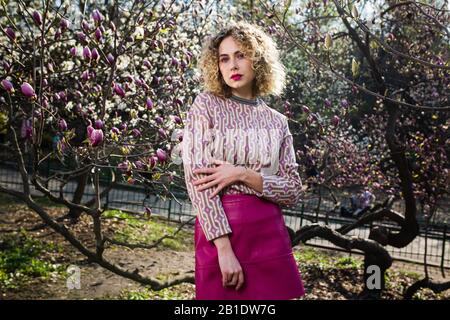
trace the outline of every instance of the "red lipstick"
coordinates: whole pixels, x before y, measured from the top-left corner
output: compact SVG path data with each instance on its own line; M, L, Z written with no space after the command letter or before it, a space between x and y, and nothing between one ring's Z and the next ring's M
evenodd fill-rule
M242 76L241 74L235 74L230 77L230 78L236 81L240 80Z

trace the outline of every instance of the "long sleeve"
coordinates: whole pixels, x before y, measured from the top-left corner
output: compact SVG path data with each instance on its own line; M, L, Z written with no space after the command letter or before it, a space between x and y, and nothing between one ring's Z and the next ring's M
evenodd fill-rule
M182 155L186 186L193 206L199 219L199 222L205 235L208 240L212 240L223 235L231 233L232 231L225 213L219 194L210 199L209 196L214 192L214 188L208 188L201 191L196 191L193 181L208 175L206 174L194 174L193 170L204 167L212 167L215 165L210 165L210 154L208 146L211 146L208 132L211 127L211 118L208 98L204 93L200 93L195 99L192 105L187 112L185 127L183 133L183 151Z
M289 129L287 118L285 118L284 135L280 147L278 172L274 175L271 175L260 171L263 181L263 189L262 193L258 192L254 192L257 196L262 197L282 205L295 206L299 201L303 195L302 184L301 178L298 172L299 165L296 161L292 135Z

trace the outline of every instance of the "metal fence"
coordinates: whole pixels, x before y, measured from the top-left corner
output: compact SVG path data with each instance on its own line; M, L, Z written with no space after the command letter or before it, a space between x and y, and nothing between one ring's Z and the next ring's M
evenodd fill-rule
M196 214L192 211L192 206L186 194L174 191L177 200L170 198L164 199L158 194L149 194L143 187L121 184L116 188L112 189L101 203L111 209L117 209L130 212L139 213L144 212L146 206L151 208L153 213L167 218L172 221L184 222L191 219ZM439 213L441 219L432 223L426 232L423 224L421 224L420 233L408 246L402 248L386 247L393 258L397 260L420 263L424 263L425 250L427 257L427 262L430 266L439 267L443 273L445 269L450 268L450 239L446 211L448 207L443 207ZM319 198L315 195L309 195L309 198L305 199L295 208L282 207L286 225L297 231L301 227L313 223L325 224L335 229L354 221L353 219L331 214L335 205L331 200L325 197ZM1 162L0 167L0 182L2 186L17 190L22 190L22 180L13 163ZM351 231L348 235L367 239L371 228L382 224L378 222L365 225ZM315 238L308 241L307 244L320 247L348 252L323 239ZM63 195L72 195L76 187L76 181L71 181L64 186ZM87 184L83 201L91 199L95 194L92 185ZM58 181L50 181L48 188L57 195L60 193ZM395 231L399 229L398 226L384 223L383 226ZM402 204L398 203L394 209L402 211ZM32 190L33 194L40 195L38 191ZM357 249L349 253L361 253Z

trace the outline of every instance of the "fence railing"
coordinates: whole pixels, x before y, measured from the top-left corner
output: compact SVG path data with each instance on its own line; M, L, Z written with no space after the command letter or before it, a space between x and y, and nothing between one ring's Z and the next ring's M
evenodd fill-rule
M140 213L144 212L146 206L151 208L154 214L163 216L172 221L184 222L191 219L196 214L192 211L192 206L186 194L174 191L177 200L171 198L163 199L159 194L149 194L143 187L120 184L115 188L113 188L103 200L101 204L111 209L118 209L130 212ZM386 247L389 252L394 259L419 263L424 263L426 250L427 264L443 269L450 268L450 235L447 223L431 224L427 229L422 225L420 229L420 234L407 246L402 248ZM297 230L303 226L313 223L326 224L335 229L354 221L353 219L331 214L335 205L330 199L324 198L319 199L315 198L304 199L296 208L282 208L286 224L294 230ZM22 181L20 175L13 165L9 166L5 163L0 163L0 182L2 186L17 190L22 190ZM364 225L352 230L348 235L364 238L368 238L371 228L382 224L378 222L372 224ZM307 244L337 250L342 250L327 240L315 238L308 241ZM67 196L73 194L76 188L76 181L71 181L63 188L63 194ZM89 183L86 187L82 201L86 201L94 197L94 189ZM50 181L48 188L57 195L59 194L59 184L55 181ZM399 229L397 225L382 223L387 228L394 231ZM31 191L37 195L40 193L35 190ZM355 249L352 253L361 253ZM426 241L427 250L424 249ZM104 184L101 189L105 188Z

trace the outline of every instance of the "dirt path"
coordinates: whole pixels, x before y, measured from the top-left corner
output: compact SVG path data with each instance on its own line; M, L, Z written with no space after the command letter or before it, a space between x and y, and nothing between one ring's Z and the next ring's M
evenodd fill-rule
M40 230L27 232L29 235L44 242L57 243L60 249L58 253L49 254L42 258L63 264L64 266L75 265L80 268L80 289L67 289L66 277L56 277L45 280L35 278L16 290L0 290L0 299L194 299L194 284L186 283L157 292L149 290L137 283L117 275L89 261L59 235L46 228ZM361 288L361 270L337 268L326 264L349 257L348 253L314 248L304 245L296 246L295 251L304 254L313 249L312 260L298 262L308 294L303 299L354 299ZM194 258L192 229L188 229L182 240L183 247L179 249L171 249L167 245L151 249L130 249L116 246L112 246L105 251L105 258L122 268L131 271L137 269L144 276L162 279L183 274L194 270ZM40 218L22 205L0 205L0 230L16 229L20 227L29 228L41 223ZM415 280L404 275L405 271L421 274L421 266L396 261L391 269L395 282L384 298L391 299L400 299L404 287L412 283ZM93 248L92 223L90 219L84 218L71 230L88 248ZM119 219L112 219L103 225L104 234L110 235L123 227L124 221ZM50 207L47 212L56 217L64 214L64 208ZM157 232L146 228L136 229L132 231L139 234L134 236L146 236L150 232ZM362 256L352 254L351 262L360 261ZM433 298L434 294L427 292L422 298ZM434 272L436 279L447 280L439 276L440 272ZM440 298L450 299L450 291ZM164 226L155 216L151 218ZM301 259L309 259L306 254Z

